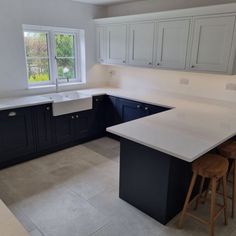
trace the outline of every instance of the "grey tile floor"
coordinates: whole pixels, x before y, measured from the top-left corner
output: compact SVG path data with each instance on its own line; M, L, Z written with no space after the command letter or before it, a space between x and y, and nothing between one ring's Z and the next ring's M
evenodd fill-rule
M102 138L91 142L71 148L0 171L0 197L8 206L32 236L141 236L197 236L208 235L208 231L206 227L192 220L187 220L182 230L179 230L176 225L178 217L174 219L166 226L161 225L156 221L120 199L118 195L119 163L119 142L113 140L108 138ZM221 223L224 221L220 217L216 227L216 235L221 236L236 236L236 220L229 219L229 225L225 226ZM206 205L200 209L201 214L204 214L206 210Z

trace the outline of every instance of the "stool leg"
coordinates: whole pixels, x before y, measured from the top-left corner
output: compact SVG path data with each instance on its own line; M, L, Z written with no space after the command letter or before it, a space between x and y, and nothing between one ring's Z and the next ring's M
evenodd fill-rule
M227 211L227 177L225 174L223 177L223 189L224 205L224 222L226 226L228 224Z
M234 218L235 203L236 197L236 162L234 159L233 164L233 169L234 167L233 172L233 189L232 204L232 218Z
M199 194L197 198L196 199L195 209L194 207L195 210L198 208L199 202L202 196L203 189L205 181L205 179L203 176L201 182L200 187Z
M187 195L184 205L180 218L179 223L179 228L182 228L184 217L186 213L189 203L189 199L190 200L193 189L194 186L196 181L197 175L196 173L193 173L192 179L190 185Z
M213 236L214 236L214 232L215 220L215 212L216 196L216 188L217 182L216 178L212 178L212 188L211 203L210 218L210 235Z
M205 192L203 200L203 204L205 204L206 201L208 196L209 190L211 186L210 187L211 183L212 182L208 183L208 186Z

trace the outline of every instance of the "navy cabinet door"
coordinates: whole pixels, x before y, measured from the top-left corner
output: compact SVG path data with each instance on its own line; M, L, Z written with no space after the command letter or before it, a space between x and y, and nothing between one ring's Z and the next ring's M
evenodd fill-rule
M144 114L144 116L147 116L155 114L169 110L171 108L169 108L158 106L147 104L143 104Z
M105 110L105 96L97 96L93 98L93 108L92 125L92 135L95 136L101 136L104 134L105 130Z
M84 139L89 139L90 136L92 136L92 126L93 114L93 110L86 110L88 111L83 111L76 114L75 117L74 123L75 125L75 140L80 140L82 141Z
M37 151L42 151L47 149L53 146L53 123L52 119L53 119L52 113L52 109L51 104L46 104L48 105L44 105L33 108L35 118L36 126L36 130L37 136L36 135L37 144L36 142Z
M116 97L111 96L107 96L106 99L106 127L108 127L122 123L122 121L119 110L120 110L120 99Z
M5 111L0 112L0 154L1 152L0 158L0 162L3 163L32 153L35 151L35 147L34 132L32 122L32 116L31 109L26 108L22 109L18 109Z
M141 103L136 102L124 99L121 99L120 102L120 108L119 110L122 121L122 122L126 122L140 118L144 116L143 104Z
M73 142L74 138L75 131L74 122L75 118L75 114L68 114L70 115L65 115L54 117L53 122L54 122L55 130L55 139L56 145L65 145L70 143Z

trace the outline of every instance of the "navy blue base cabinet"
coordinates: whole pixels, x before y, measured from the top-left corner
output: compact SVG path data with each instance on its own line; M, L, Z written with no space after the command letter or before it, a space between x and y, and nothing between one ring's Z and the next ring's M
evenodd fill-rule
M116 97L111 96L107 96L106 99L106 127L108 127L116 125L122 123L122 120L120 112L120 99Z
M142 103L139 103L137 102L124 99L120 99L119 102L119 106L118 108L122 123L137 119L145 116L145 111L143 108L143 107Z
M93 96L93 109L85 111L54 117L52 114L52 105L48 104L4 111L0 111L0 168L44 155L97 138L106 135L106 127L115 125L167 110L167 108L160 107L111 96ZM115 136L110 137L117 138Z
M97 96L93 98L93 111L91 124L91 131L90 135L94 138L104 136L106 127L106 121L105 123L106 117L106 96Z
M110 96L109 98L107 107L108 113L107 115L109 116L107 126L117 125L118 124L130 121L144 117L169 110L170 108L163 107L159 106L156 106L139 102L121 98L114 97Z
M54 142L53 137L53 125L54 123L52 115L52 108L51 104L45 104L47 105L35 106L37 107L32 107L35 125L36 137L36 147L38 152L46 150L52 146Z
M58 146L62 146L70 143L73 142L74 138L74 128L75 130L74 124L75 114L68 114L66 115L65 115L53 117L53 121L55 140L55 145Z
M142 145L125 139L121 139L120 170L120 187L119 194L120 198L124 200L147 214L163 224L167 223L182 210L186 195L192 175L191 164L166 154Z
M31 109L29 108L22 109L17 109L4 111L0 112L0 164L6 165L7 163L11 163L14 159L34 153L36 149L33 123Z

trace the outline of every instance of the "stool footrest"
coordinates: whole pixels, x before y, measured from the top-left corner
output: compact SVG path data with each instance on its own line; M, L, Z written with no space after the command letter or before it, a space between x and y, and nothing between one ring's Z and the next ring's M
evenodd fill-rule
M200 217L199 217L192 213L188 212L185 213L185 214L201 222L201 223L209 225L210 223L210 221L203 219ZM220 215L223 210L224 212L224 206L220 205L221 207L217 213L216 213L214 217L214 221L216 221L216 220Z

